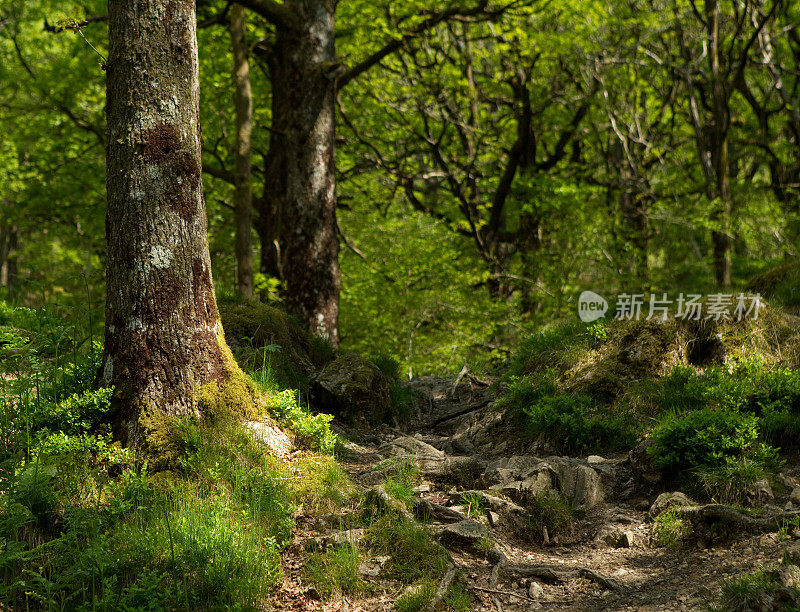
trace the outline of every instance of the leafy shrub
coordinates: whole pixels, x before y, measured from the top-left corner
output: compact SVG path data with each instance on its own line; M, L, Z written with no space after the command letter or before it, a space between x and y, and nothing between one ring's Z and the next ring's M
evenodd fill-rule
M332 415L322 413L313 415L298 403L296 391L289 389L279 392L270 394L268 404L269 411L277 418L278 423L291 429L295 434L301 444L305 444L311 449L330 454L334 452L337 440L336 436L330 429L330 423Z
M594 399L586 395L559 394L545 397L524 409L527 432L532 435L546 433L550 441L561 445L562 451L578 451L586 449L618 449L633 446L636 438L629 419L609 414L599 409Z
M648 449L656 466L665 471L675 474L691 468L722 466L727 457L746 457L766 465L776 462L776 451L759 441L759 419L754 415L725 410L715 410L706 408L683 414L670 414L663 418L653 432L654 445Z

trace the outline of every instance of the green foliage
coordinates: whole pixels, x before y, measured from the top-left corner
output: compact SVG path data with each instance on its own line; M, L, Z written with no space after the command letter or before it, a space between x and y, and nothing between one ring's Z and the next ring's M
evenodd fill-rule
M281 425L290 428L295 434L299 442L314 450L329 454L333 453L338 438L330 429L330 423L332 415L321 413L312 416L311 411L299 405L296 391L289 389L269 392L268 409Z
M759 441L759 419L755 415L736 412L732 410L717 410L705 408L684 414L667 414L653 431L654 444L649 450L656 466L672 474L695 467L718 467L725 464L727 458L748 458L763 464L775 463L776 457L775 450Z
M461 494L462 503L465 508L465 513L468 517L473 518L484 516L487 509L487 505L483 497L476 492L466 492Z
M653 525L653 538L656 545L662 547L674 548L691 535L692 531L692 527L690 522L673 509L668 509L657 516Z
M409 508L413 507L415 500L415 495L413 488L419 478L419 472L413 463L408 461L400 461L395 466L393 474L386 479L383 484L386 491L392 498L404 504Z
M726 456L722 464L696 468L695 472L700 485L708 497L718 503L743 506L755 492L754 484L758 481L765 480L774 473L774 464L774 457L770 456L770 462L743 457L736 457Z
M434 538L428 528L420 524L404 521L392 514L380 518L370 526L365 534L364 545L375 552L392 556L384 571L404 584L412 584L421 580L436 580L443 575L448 562L446 550Z
M359 572L360 555L356 545L352 543L335 546L323 553L316 553L311 556L306 563L306 574L322 596L327 599L344 595L349 596L358 596L367 590L367 586Z
M560 494L550 491L544 491L536 494L526 505L529 511L530 521L530 534L535 541L542 541L544 529L546 529L549 537L570 532L573 524L574 514L571 504Z
M717 600L711 608L714 612L746 612L750 610L762 609L767 606L778 606L773 609L796 610L800 601L800 591L794 588L781 585L777 578L777 571L761 569L752 574L724 580Z

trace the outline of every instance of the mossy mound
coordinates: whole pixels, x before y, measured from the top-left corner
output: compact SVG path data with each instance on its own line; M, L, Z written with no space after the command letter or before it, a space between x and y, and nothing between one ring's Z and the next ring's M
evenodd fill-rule
M272 378L278 385L305 390L314 373L334 357L335 350L324 341L314 337L293 318L281 310L258 301L220 301L219 309L226 340L243 369L249 371L268 370Z
M782 306L789 314L800 315L800 261L792 260L783 262L755 277L747 284L746 291L753 293L757 293L774 304Z
M366 421L372 423L382 422L390 414L392 407L391 386L388 378L374 363L354 353L346 353L327 365L317 377L313 387L313 393L316 405L325 412L329 412L348 422Z
M627 450L670 414L701 409L711 401L722 410L758 410L765 405L776 414L763 421L764 435L783 444L794 413L794 370L800 366L800 319L764 304L757 318L740 321L690 320L679 319L599 322L591 325L568 324L552 328L524 342L505 376L509 386L498 403L533 440L563 452L591 452Z

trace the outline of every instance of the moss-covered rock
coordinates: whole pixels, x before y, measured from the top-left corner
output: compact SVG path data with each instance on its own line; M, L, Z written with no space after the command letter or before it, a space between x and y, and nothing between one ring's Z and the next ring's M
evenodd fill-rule
M752 279L746 287L746 291L759 294L773 304L782 306L786 312L796 315L800 315L800 260L790 260L779 264Z
M281 310L258 301L220 301L219 309L227 342L243 369L251 371L269 370L274 381L280 385L305 390L315 372L333 358L334 350L323 341L315 338L294 319Z
M389 416L392 407L390 382L375 364L355 353L347 353L330 362L316 377L312 389L315 406L324 411L333 414L346 421L358 421L381 422Z

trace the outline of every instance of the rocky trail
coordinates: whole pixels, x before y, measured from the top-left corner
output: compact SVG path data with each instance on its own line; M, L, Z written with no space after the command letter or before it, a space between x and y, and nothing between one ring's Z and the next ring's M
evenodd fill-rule
M746 533L722 540L711 536L694 544L673 548L655 546L651 517L668 504L668 495L661 495L639 452L613 457L565 457L552 454L543 442L526 442L491 404L494 398L488 384L467 377L459 380L424 377L410 383L418 395L417 415L408 426L342 430L349 453L340 462L357 484L385 496L380 484L403 462L414 462L422 478L415 488L414 520L426 520L450 553L452 566L469 588L475 610L705 610L724 580L777 564L787 549L794 553L800 540L778 536L772 518L745 524ZM310 543L320 547L359 539L363 530L346 528L344 517L320 517L300 524L294 545L285 552L285 585L272 602L279 609L306 610L388 610L403 591L402 585L380 583L369 597L353 601L346 598L324 602L303 579L302 569ZM572 524L558 533L549 533L531 510L531 500L552 490L562 495L574 509ZM697 527L710 526L709 534L720 535L714 506L696 507ZM757 494L765 496L765 513L791 515L791 505L775 501L769 488ZM360 573L377 581L386 558L374 557L361 563ZM783 475L791 491L793 478Z

